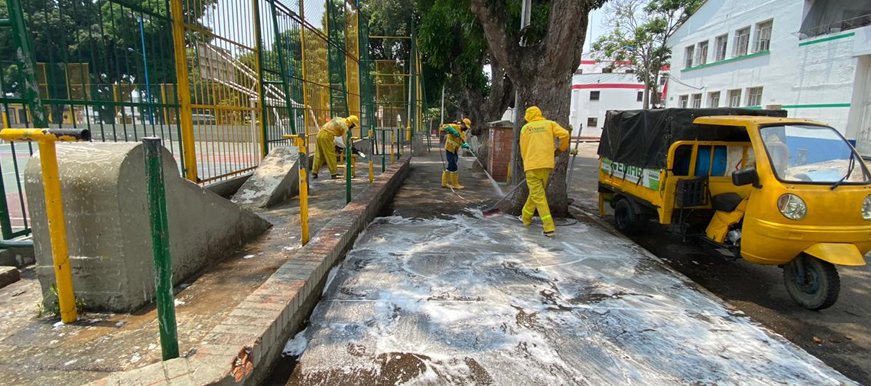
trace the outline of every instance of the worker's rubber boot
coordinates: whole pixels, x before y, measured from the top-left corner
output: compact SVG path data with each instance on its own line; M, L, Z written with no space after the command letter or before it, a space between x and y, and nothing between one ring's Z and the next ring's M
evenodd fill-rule
M461 190L465 188L465 187L459 184L459 173L457 172L452 172L452 177L451 175L452 181L452 187L457 190Z
M312 173L312 178L314 179L318 179L318 174L316 173Z
M451 187L449 179L449 172L447 171L443 171L441 178L441 186L444 188L449 188Z

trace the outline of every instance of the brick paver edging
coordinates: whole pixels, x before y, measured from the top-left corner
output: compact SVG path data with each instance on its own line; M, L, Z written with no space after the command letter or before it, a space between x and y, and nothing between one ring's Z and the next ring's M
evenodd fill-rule
M298 331L320 298L329 271L351 247L356 238L392 199L408 175L410 168L410 157L406 155L380 175L347 205L313 237L309 244L298 250L264 283L239 304L224 320L207 334L192 356L152 364L138 369L116 373L88 384L93 386L116 385L254 385L262 382L278 359L285 342Z

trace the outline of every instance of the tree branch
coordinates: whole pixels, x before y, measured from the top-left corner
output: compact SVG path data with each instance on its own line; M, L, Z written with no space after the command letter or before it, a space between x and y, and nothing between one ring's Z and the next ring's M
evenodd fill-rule
M518 65L519 61L514 61L510 59L509 53L514 53L520 50L519 42L508 38L505 32L505 27L507 24L507 17L505 13L490 8L488 0L470 0L472 12L476 15L483 28L491 53L494 59L501 64L512 80L518 81L520 77L520 69Z
M549 13L548 32L544 41L544 59L555 63L547 67L555 70L568 68L575 69L581 58L583 41L586 34L588 18L587 14L592 7L593 0L552 0ZM565 76L567 74L550 74L555 77Z

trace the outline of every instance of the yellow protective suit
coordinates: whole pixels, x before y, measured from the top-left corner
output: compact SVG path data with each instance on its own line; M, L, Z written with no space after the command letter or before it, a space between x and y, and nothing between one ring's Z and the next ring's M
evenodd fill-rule
M544 226L544 233L550 233L556 231L550 212L546 196L546 189L550 173L555 166L554 157L556 148L554 142L557 137L560 141L559 150L564 152L569 146L569 133L555 122L544 119L539 108L534 106L527 109L525 119L528 123L521 129L520 144L520 151L524 164L529 192L528 198L523 208L522 219L525 225L530 225L535 211L537 210Z
M446 137L445 146L445 150L449 152L457 154L463 143L465 143L466 135L461 126L457 124L446 124L439 129L444 133ZM450 130L445 130L449 127L451 128L456 132L461 135L457 136L451 133Z
M568 148L570 133L555 122L545 119L538 107L533 106L528 108L525 115L525 119L528 123L522 127L520 138L520 150L524 165L524 170L527 171L537 169L553 169L555 165L554 160L555 150L554 139L558 138L560 142L559 147L559 151L564 151Z
M314 161L312 168L312 173L317 175L323 164L326 163L332 176L337 174L337 155L335 149L334 137L343 137L352 123L356 124L353 120L357 118L352 116L346 119L338 117L332 119L321 127L317 134Z
M522 220L525 225L531 225L533 214L537 210L543 223L544 232L546 233L555 231L555 226L548 205L545 191L552 168L544 168L540 169L526 170L526 179L529 190L529 194L526 202L522 210Z
M723 243L730 227L733 225L738 223L744 216L749 199L745 198L732 212L728 212L716 211L712 219L706 229L706 236L710 239L718 243Z

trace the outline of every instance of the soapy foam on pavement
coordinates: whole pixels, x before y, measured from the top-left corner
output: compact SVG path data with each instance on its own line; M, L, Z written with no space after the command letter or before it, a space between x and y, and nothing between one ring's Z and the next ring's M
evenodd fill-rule
M409 219L395 216L376 219L350 252L312 315L309 328L293 340L305 339L308 348L300 359L299 379L332 383L378 379L400 384L490 383L506 385L593 384L769 384L774 383L832 385L852 382L791 343L749 320L674 272L631 242L588 224L559 227L557 239L541 237L539 229L526 228L504 215L483 219L478 212L446 219Z

